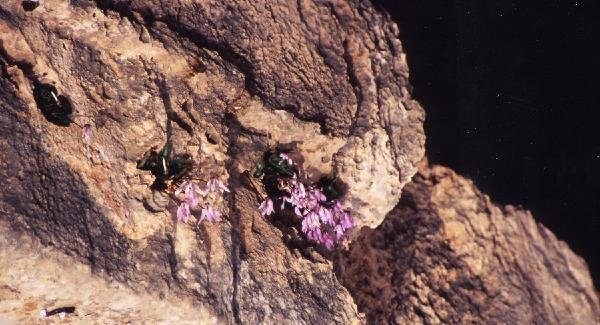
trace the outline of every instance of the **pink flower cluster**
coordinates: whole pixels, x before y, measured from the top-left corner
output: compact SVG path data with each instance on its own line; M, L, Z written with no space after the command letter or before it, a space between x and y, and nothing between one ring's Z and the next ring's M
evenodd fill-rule
M210 221L208 222L220 221L221 213L210 204L206 198L213 193L219 193L229 192L229 190L222 181L216 178L211 178L206 184L203 189L191 180L186 180L174 193L176 197L180 196L183 192L183 199L181 199L176 215L178 220L187 223L191 216L193 211L197 209L200 204L201 198L203 199L204 203L202 207L198 224L205 220Z
M334 200L328 201L327 197L320 189L315 186L306 187L295 175L292 178L286 179L287 183L285 191L287 194L275 199L281 202L281 211L285 208L287 202L294 210L295 215L301 220L301 230L309 240L322 244L328 249L332 249L335 245L344 239L348 230L356 226L354 221L348 212L344 211L341 206L339 200ZM274 204L272 198L266 198L260 205L259 210L263 216L271 215L274 211Z

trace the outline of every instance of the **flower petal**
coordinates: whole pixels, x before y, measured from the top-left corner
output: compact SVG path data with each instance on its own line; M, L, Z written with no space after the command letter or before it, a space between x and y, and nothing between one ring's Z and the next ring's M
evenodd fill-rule
M218 179L217 184L223 194L225 192L230 192L230 191L220 179L219 181Z
M266 216L270 215L274 212L273 205L273 201L269 198L268 198L264 200L259 207L259 211L261 212L261 215Z
M178 195L182 192L184 192L187 187L187 186L190 181L185 180L179 187L178 187L174 193L174 195Z
M177 219L186 223L188 222L191 214L190 212L190 208L188 204L189 203L184 202L182 203L181 203L177 210Z
M92 126L89 124L84 124L84 125L82 129L83 133L83 137L86 142L88 142L91 140L92 134Z

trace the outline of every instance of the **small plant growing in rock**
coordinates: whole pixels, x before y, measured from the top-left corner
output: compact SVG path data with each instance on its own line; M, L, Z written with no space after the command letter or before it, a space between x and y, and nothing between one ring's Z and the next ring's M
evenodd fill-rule
M220 221L221 213L210 203L218 200L217 196L230 191L221 180L215 177L208 180L203 188L190 179L183 182L174 193L174 195L179 204L176 215L177 219L186 223L189 221L194 211L200 210L200 216L197 222L198 224L205 220L211 222Z
M319 244L330 250L345 241L347 236L347 231L355 227L355 222L349 213L342 208L339 200L340 190L336 184L337 176L333 174L322 178L319 182L307 185L308 181L301 179L298 167L288 155L288 154L279 149L267 151L254 170L252 177L262 180L267 196L260 204L259 209L264 217L276 214L283 216L285 211L293 211L292 217L308 240Z
M44 83L34 80L33 96L36 103L45 118L50 122L56 125L66 127L70 126L72 123L82 128L83 133L83 137L86 142L90 141L92 134L92 126L88 124L81 125L72 119L75 116L82 116L73 114L73 108L71 102L67 96L58 94L56 87L52 84Z
M43 83L36 81L34 81L33 93L35 101L45 118L52 123L61 126L68 126L74 122L71 118L73 111L72 105L67 96L59 95L55 85Z
M22 7L23 7L25 11L31 11L35 9L39 6L40 3L39 0L26 0L22 1Z
M221 212L214 207L214 203L218 200L218 196L230 191L221 180L216 177L212 177L206 181L192 174L194 170L194 163L189 155L185 154L172 154L172 148L169 142L157 153L155 146L147 151L142 158L137 161L137 168L141 170L150 171L155 177L155 181L150 188L167 192L171 198L178 206L175 215L178 221L188 223L190 219L195 213L201 214L197 219L197 225L206 220L210 222L220 221ZM201 182L206 184L200 187Z
M137 168L141 170L149 171L155 176L155 180L152 186L153 189L160 190L165 190L169 186L168 182L172 184L176 184L180 183L183 177L189 174L193 166L193 162L190 156L185 154L172 155L172 147L170 143L166 143L160 151L156 152L156 147L151 148L150 150L146 151L143 157L137 161Z

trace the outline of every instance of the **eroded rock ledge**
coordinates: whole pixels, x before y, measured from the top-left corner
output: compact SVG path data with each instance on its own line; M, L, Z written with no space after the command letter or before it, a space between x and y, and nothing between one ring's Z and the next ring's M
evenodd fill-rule
M475 188L472 182L441 166L428 167L424 162L419 172L405 188L401 201L377 229L364 229L349 251L342 254L339 261L343 282L352 293L361 311L366 313L370 323L425 324L463 324L467 323L488 324L597 324L600 320L600 304L585 262L541 224L537 223L529 212L519 207L497 205Z

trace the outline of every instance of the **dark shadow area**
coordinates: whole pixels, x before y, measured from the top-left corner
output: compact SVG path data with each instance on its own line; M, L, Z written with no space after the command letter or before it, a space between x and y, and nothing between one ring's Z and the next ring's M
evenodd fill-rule
M440 0L418 1L374 0L388 11L399 25L401 38L407 52L415 98L422 103L426 111L427 154L431 162L448 166L473 180L482 191L501 204L519 204L531 210L537 219L549 228L578 254L586 259L597 285L600 281L600 262L598 258L600 223L600 100L597 77L600 73L600 21L592 1L510 1Z
M59 95L55 86L51 84L44 84L34 79L33 84L33 96L38 107L47 121L59 126L68 127L73 122L70 116L73 112L73 107L67 96Z
M36 9L39 5L39 0L26 0L22 1L22 6L25 11L32 11Z
M69 307L61 307L50 310L45 312L45 317L49 317L63 313L66 314L70 314L74 313L76 308L72 306L67 306Z
M450 257L451 253L448 247L440 246L432 240L441 228L441 222L435 214L419 213L419 209L423 207L423 197L415 197L410 191L406 191L398 204L388 215L381 225L374 229L364 227L347 250L341 250L334 261L337 277L351 293L357 305L359 312L364 313L368 324L398 323L389 316L398 311L406 312L410 303L407 294L407 275L412 272L418 272L424 274L438 266L434 263L445 263ZM427 251L429 255L425 262L417 255L421 251ZM409 190L416 186L412 183L408 183ZM427 192L416 192L416 196ZM447 297L457 297L450 293ZM461 321L454 319L454 324ZM403 261L398 263L392 261Z
M7 220L15 231L26 233L38 239L44 246L53 246L70 255L85 259L96 270L104 270L116 279L125 280L125 272L130 266L126 258L130 246L127 238L117 232L111 222L96 203L83 180L67 163L61 160L60 151L48 149L41 134L29 124L27 106L21 99L17 97L7 76L0 74L0 150L2 154L0 174L0 183L4 186L0 193L0 218ZM47 127L48 132L52 132L52 127Z
M491 206L483 196L477 195L477 203L473 204L472 187L446 168L436 167L416 175L405 187L400 201L376 229L363 227L347 250L339 251L334 262L337 277L352 295L360 313L365 313L367 324L522 324L594 323L598 309L595 291L587 285L588 279L575 280L576 269L584 268L582 264L572 262L573 252L564 252L553 237L541 239L547 231L537 227L523 210L507 209L503 212L507 219L492 217L496 222L495 227L480 227L492 215ZM518 218L524 223L513 223Z

